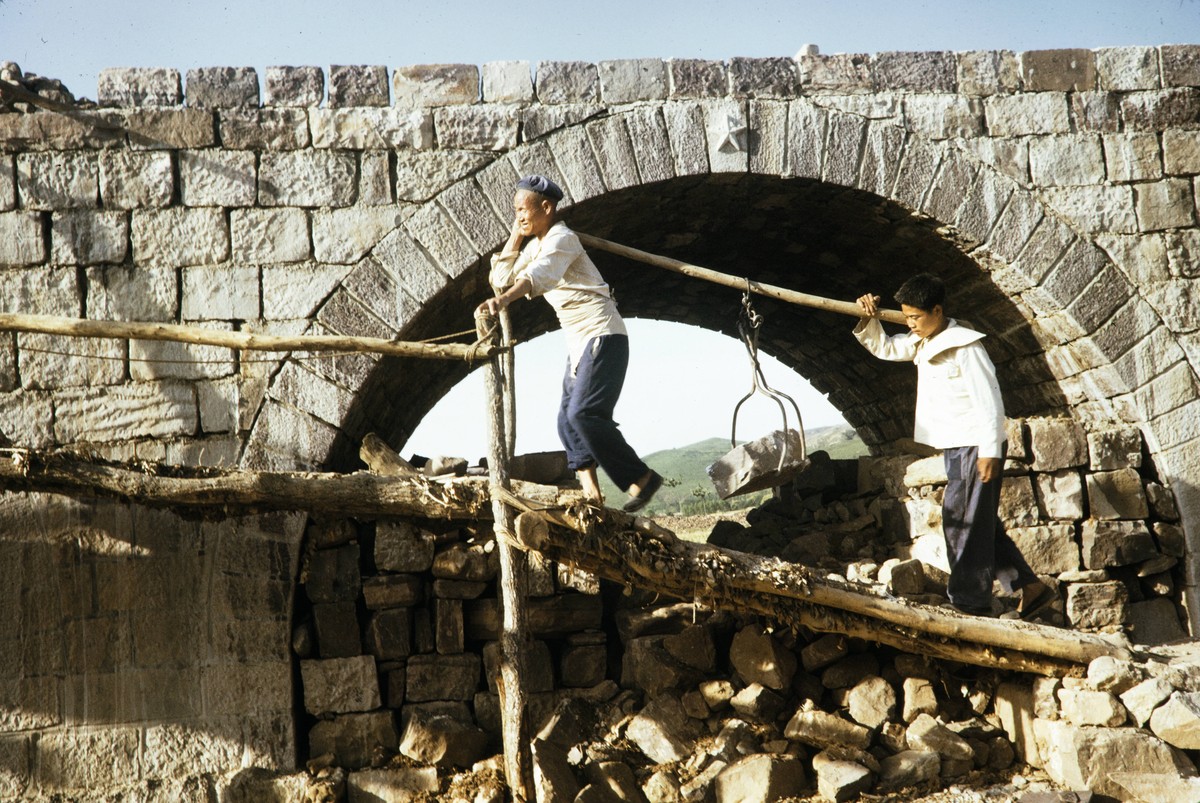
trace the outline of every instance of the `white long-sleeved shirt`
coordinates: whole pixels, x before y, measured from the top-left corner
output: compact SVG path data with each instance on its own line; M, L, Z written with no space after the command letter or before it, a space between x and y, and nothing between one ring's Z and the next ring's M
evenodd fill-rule
M527 297L544 296L554 309L566 338L572 369L577 367L587 342L595 337L614 334L626 335L627 331L608 286L575 234L561 221L556 221L542 238L529 238L519 253L500 253L492 255L489 279L493 287L500 289L510 286L521 278L529 279L532 288Z
M854 332L855 337L875 356L892 361L912 361L917 365L918 385L913 439L939 449L977 445L979 457L1000 457L1006 434L1003 404L994 366L980 341L985 335L961 325L951 318L946 328L932 337L923 339L910 332L890 337L886 335L879 321L873 318L860 321Z

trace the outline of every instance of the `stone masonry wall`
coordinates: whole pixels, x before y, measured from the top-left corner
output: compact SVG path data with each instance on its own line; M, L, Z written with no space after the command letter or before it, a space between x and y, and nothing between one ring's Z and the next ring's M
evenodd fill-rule
M543 170L561 179L571 207L618 233L632 200L652 204L665 188L710 232L729 214L739 222L725 230L736 246L759 243L770 206L771 188L818 188L822 207L839 196L857 198L865 217L902 240L913 229L886 224L896 210L935 222L925 232L979 268L963 289L1004 360L1007 393L1029 414L1069 411L1076 420L1136 427L1146 442L1145 464L1108 471L1119 486L1133 467L1171 490L1186 543L1179 573L1191 617L1200 516L1200 397L1197 385L1197 187L1200 182L1200 44L1082 50L803 55L797 58L540 63L500 62L482 65L274 67L261 76L245 68L106 70L93 103L63 115L13 103L0 111L0 312L191 324L253 332L427 336L460 328L484 290L481 261L505 239L513 179L526 171ZM455 375L357 357L243 354L215 347L0 334L0 421L11 444L41 449L71 448L123 459L290 469L324 466L337 444L375 429L398 446ZM78 627L87 650L49 659L21 648L14 720L3 728L4 765L34 771L61 756L54 739L123 740L129 762L69 782L88 787L135 767L139 784L175 773L146 762L153 722L187 723L189 748L211 757L235 742L244 746L226 766L287 764L292 741L278 716L283 697L265 693L262 717L237 704L226 742L223 710L201 695L158 709L142 685L89 689L89 700L108 700L81 719L69 688L121 666L143 670L131 611L155 610L161 599L112 608L96 583L84 609L18 606L0 629L0 641L23 644L33 630L60 644ZM811 348L801 322L778 351L803 373L822 373L822 386L875 448L885 449L911 414L911 398L876 377L862 354ZM257 622L273 658L240 656L221 646L226 619L208 619L207 654L176 659L192 690L220 666L253 666L270 676L263 687L281 696L292 582L281 599L261 589L298 550L296 536L274 564L247 559L243 580L261 596L238 597L229 619ZM53 507L42 497L11 496L13 522L2 535L53 559L21 554L20 599L61 583L89 582L113 567L79 549L43 552L36 534ZM815 255L816 275L779 276L840 299L893 281L898 266L866 252L848 224ZM688 209L689 189L717 190L738 181L754 182L755 214ZM663 307L665 318L718 328L727 310L703 294L692 303ZM173 571L185 578L213 578L207 524ZM645 245L687 245L696 231L655 231ZM125 665L98 658L125 634L134 641ZM808 242L784 240L760 257L784 259ZM627 310L658 310L654 283ZM961 265L936 260L936 268L961 279ZM168 516L162 533L193 532ZM269 749L255 746L259 726L267 727ZM113 571L132 574L133 555ZM62 573L82 564L83 581ZM22 80L7 64L0 79ZM395 384L370 385L382 373Z

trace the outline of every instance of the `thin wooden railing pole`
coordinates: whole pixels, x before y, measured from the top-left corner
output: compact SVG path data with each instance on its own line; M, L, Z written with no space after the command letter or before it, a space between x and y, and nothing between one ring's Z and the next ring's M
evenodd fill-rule
M584 247L600 250L692 277L744 291L749 287L750 292L790 303L861 318L861 311L856 302L839 301L758 282L720 272L667 257L654 254L587 234L576 232ZM903 313L897 310L881 310L878 316L881 320L902 324L906 323Z
M533 799L533 780L524 678L528 640L525 603L526 591L526 559L524 553L514 546L514 512L502 501L510 486L508 463L510 457L505 430L504 384L498 357L489 361L485 369L485 380L489 426L489 476L492 493L493 520L500 565L500 593L503 616L500 638L501 670L498 686L500 699L505 773L512 800L522 803ZM487 337L496 324L494 319L484 316L476 316L476 326L480 339Z
M295 351L376 353L391 356L471 360L487 359L495 353L495 345L441 344L393 341L380 338L328 335L275 336L242 332L226 331L186 325L98 320L7 313L0 315L0 331L31 332L76 337L170 341L243 350L285 352Z

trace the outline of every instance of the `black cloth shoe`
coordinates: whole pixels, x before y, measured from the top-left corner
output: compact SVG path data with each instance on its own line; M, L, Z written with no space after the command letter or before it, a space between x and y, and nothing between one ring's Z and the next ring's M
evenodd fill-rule
M663 478L656 472L652 470L650 478L645 487L641 488L638 494L629 500L622 508L624 512L632 513L641 510L651 501L653 497L663 484Z

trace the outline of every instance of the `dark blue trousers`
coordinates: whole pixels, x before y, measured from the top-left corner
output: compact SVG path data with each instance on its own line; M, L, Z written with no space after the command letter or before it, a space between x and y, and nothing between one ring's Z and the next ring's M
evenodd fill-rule
M1011 593L1038 579L1006 532L998 514L1002 477L987 483L980 482L977 471L978 447L973 446L944 449L944 460L948 481L943 500L943 527L950 569L948 596L953 604L966 609L991 609L993 580L999 580L1006 592Z
M613 418L615 407L622 389L629 359L628 337L624 335L606 335L588 341L573 377L569 359L563 383L562 397L558 419L558 435L567 452L569 467L574 471L600 466L618 488L625 490L650 470L627 443Z

